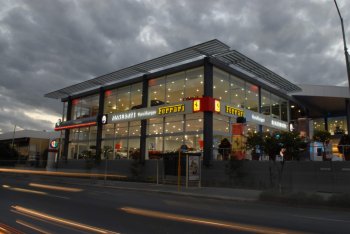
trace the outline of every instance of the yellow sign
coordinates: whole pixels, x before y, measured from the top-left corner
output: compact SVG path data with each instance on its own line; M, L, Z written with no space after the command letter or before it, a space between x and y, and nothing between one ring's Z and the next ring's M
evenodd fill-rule
M177 105L162 107L158 108L158 114L161 115L170 114L172 113L185 112L185 105L183 104L179 104Z
M219 100L215 100L215 112L220 112L221 107L220 106L220 101Z
M200 111L200 99L196 99L198 100L194 100L193 103L193 111L195 112Z
M229 114L234 115L241 117L245 116L244 115L244 111L233 107L229 106L226 105L225 110L225 112Z

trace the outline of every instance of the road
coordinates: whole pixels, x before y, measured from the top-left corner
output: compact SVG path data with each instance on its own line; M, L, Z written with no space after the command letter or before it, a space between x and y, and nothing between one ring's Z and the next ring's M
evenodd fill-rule
M304 233L350 233L350 211L303 208L299 208L253 202L238 202L181 196L151 192L135 191L128 190L62 183L57 180L53 180L26 176L4 176L0 174L0 233L153 233Z

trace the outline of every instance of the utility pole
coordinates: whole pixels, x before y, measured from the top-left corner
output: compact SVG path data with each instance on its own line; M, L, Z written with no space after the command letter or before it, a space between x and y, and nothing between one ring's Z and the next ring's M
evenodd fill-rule
M337 0L333 0L335 4L340 18L342 31L343 40L345 57L347 74L348 78L348 82L349 92L350 90L350 69L349 58L349 54L347 51L346 39L345 34L344 28L343 19L342 17L336 1ZM348 98L346 101L347 123L348 133L349 134L350 132L350 103Z

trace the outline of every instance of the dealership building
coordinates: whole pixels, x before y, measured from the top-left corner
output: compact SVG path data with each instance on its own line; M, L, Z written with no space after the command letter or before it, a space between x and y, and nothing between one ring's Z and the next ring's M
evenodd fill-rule
M178 150L183 143L192 151L202 151L204 162L221 159L216 149L224 137L233 142L236 122L244 122L243 134L250 132L290 131L290 123L307 119L307 128L328 130L334 133L341 131L347 133L347 118L349 91L344 87L332 87L330 92L328 87L314 86L301 86L294 84L218 40L212 40L98 77L46 94L48 98L60 99L63 103L63 118L56 124L55 131L62 131L61 154L64 159L79 159L87 152L99 154L109 159L141 157L143 159L157 158L159 154ZM311 117L314 121L309 125ZM314 92L317 88L321 92Z

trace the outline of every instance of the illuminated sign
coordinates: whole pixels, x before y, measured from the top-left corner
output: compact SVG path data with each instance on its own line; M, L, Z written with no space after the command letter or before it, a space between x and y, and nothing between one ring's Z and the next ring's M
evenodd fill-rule
M284 128L282 129L287 129L287 123L272 119L271 121L271 125L275 127Z
M219 100L215 100L215 112L218 112L219 113L221 109L220 101Z
M171 113L185 112L185 105L183 104L180 104L176 105L163 107L159 107L158 110L158 115L170 114Z
M253 119L251 120L254 120L260 123L265 123L266 119L265 121L265 118L260 116L256 114L252 114L251 118Z
M103 115L101 118L101 122L103 125L107 123L107 115Z
M56 149L58 146L58 141L56 140L52 140L50 143L50 147L54 149Z
M197 99L193 100L193 112L197 112L200 111L201 105L201 100L200 99Z
M154 116L157 114L156 110L137 110L139 111L134 111L121 113L111 114L110 120L113 122L133 120L138 119L142 119Z
M238 116L243 117L244 115L244 111L227 105L225 107L225 112L229 114Z

